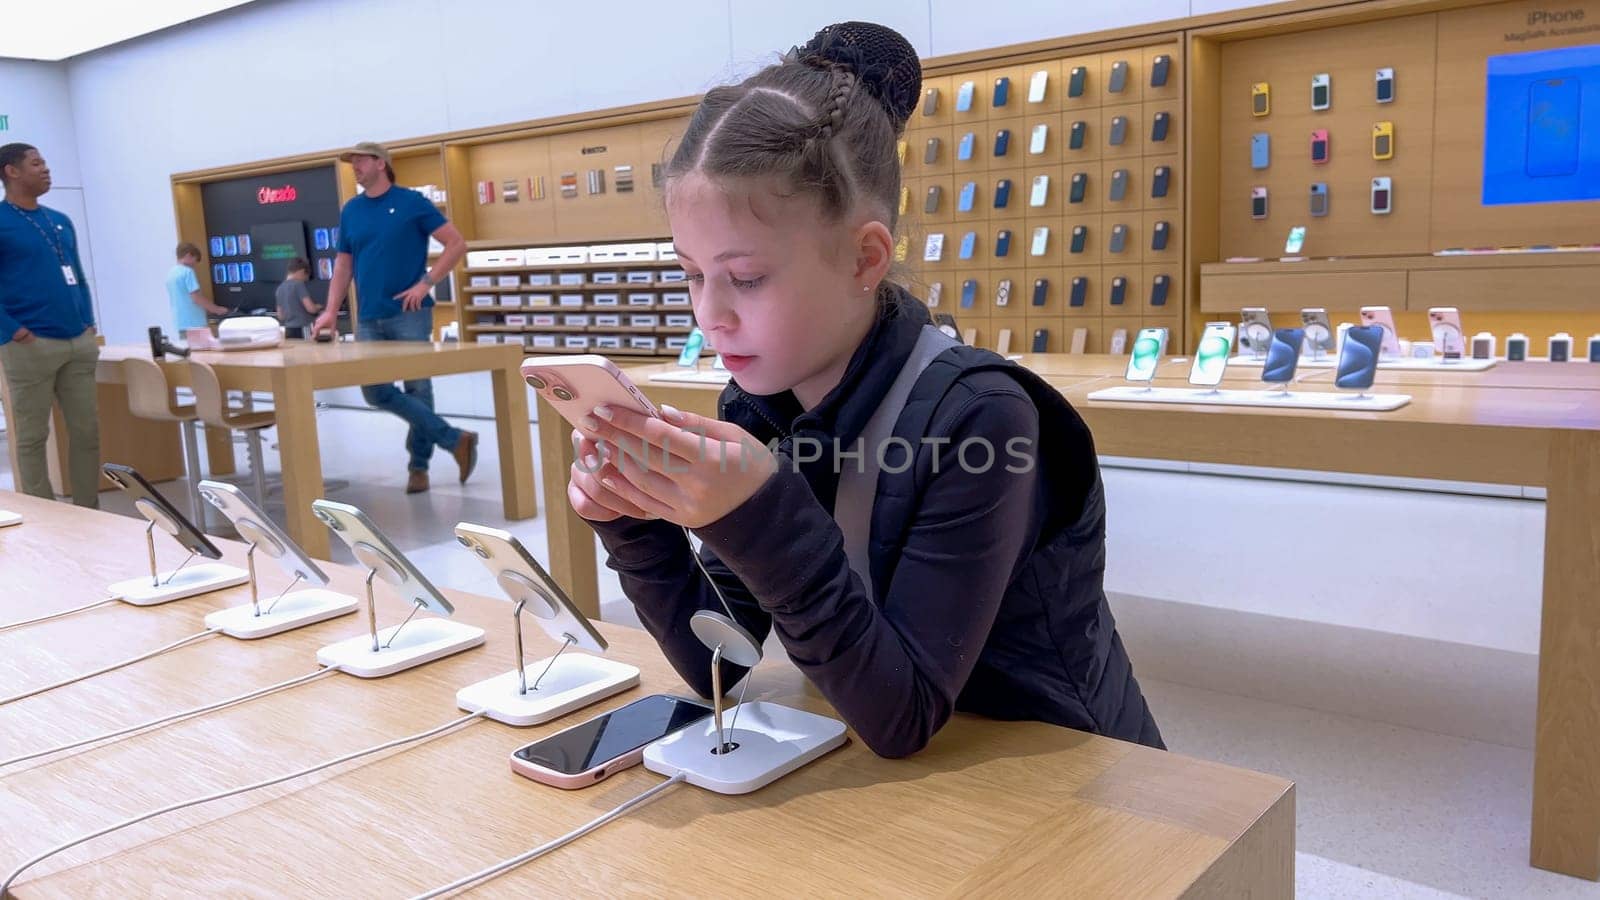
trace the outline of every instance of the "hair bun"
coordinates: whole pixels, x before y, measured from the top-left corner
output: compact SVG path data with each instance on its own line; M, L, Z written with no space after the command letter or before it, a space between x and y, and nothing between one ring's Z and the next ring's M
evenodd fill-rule
M921 93L922 74L919 59L912 45L898 32L878 24L852 21L831 25L821 29L809 42L791 51L791 58L802 63L828 62L849 67L872 96L881 103L893 119L897 131L902 130L915 109Z

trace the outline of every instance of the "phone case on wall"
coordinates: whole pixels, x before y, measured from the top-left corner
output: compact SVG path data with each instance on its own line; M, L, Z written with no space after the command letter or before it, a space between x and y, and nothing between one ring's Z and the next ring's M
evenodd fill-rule
M1033 306L1038 307L1045 306L1047 300L1049 283L1047 279L1039 278L1034 282L1031 302Z
M896 262L904 262L908 259L909 251L909 236L905 235L901 235L896 242L894 250L894 258Z
M1311 161L1313 165L1323 165L1327 163L1330 155L1329 133L1325 128L1312 131L1310 149Z
M1304 330L1300 328L1282 328L1274 331L1263 368L1262 378L1264 382L1275 384L1286 384L1292 381L1296 370L1301 347L1304 340Z
M1108 93L1117 94L1125 91L1129 73L1129 65L1127 61L1119 60L1113 63L1108 81L1107 89Z
M1049 175L1038 175L1033 179L1030 197L1030 207L1044 207L1047 202L1049 183Z
M1302 251L1307 229L1303 226L1295 226L1291 228L1285 244L1285 255L1290 256L1298 256Z
M902 138L897 140L896 147L897 160L901 166L905 165L907 157L909 144L906 139ZM530 187L530 195L533 193ZM656 184L659 186L659 179ZM531 198L535 200L540 198Z
M1085 121L1081 120L1076 120L1072 122L1069 131L1069 149L1074 150L1081 150L1085 145L1086 131L1087 126Z
M1039 70L1034 73L1030 79L1028 103L1042 103L1045 99L1048 81L1048 70Z
M1116 254L1120 254L1124 252L1128 228L1122 224L1118 224L1113 226L1108 246L1109 252Z
M1088 278L1081 276L1072 278L1069 301L1070 307L1082 307L1086 304L1088 285Z
M1170 288L1170 277L1165 274L1158 274L1152 281L1150 304L1153 308L1166 305Z
M994 208L999 209L1008 207L1012 184L1011 179L1002 179L997 182L993 203Z
M1042 353L1047 352L1048 340L1048 330L1043 328L1035 330L1032 341L1031 351L1035 353Z
M1381 121L1374 124L1372 136L1372 155L1375 160L1388 160L1393 158L1395 150L1395 132L1393 123L1389 121Z
M1392 210L1392 181L1388 176L1372 178L1370 211L1376 215L1388 215Z
M902 185L900 192L900 197L898 207L898 211L901 216L905 215L909 209L910 199L910 190L909 186Z
M1076 172L1072 177L1070 185L1069 202L1075 204L1084 202L1086 192L1088 177L1086 173L1080 172Z
M924 212L929 214L937 212L942 194L942 186L938 185L933 185L928 188L925 198Z
M1331 105L1331 76L1325 72L1314 75L1311 82L1312 96L1311 108L1315 111L1320 111L1329 109Z
M928 235L925 242L924 257L924 262L936 262L942 259L943 242L944 238L943 233L933 233Z
M1125 200L1128 182L1128 171L1124 169L1117 169L1113 173L1108 193L1108 200L1112 202L1121 202Z
M1012 233L1009 229L1002 229L997 233L995 250L994 254L996 258L1004 258L1008 256L1011 243Z
M999 129L996 133L994 145L993 155L998 158L1007 156L1009 148L1009 142L1011 133L1009 129Z
M977 284L976 280L970 279L963 281L960 299L960 307L964 309L972 308L975 302L977 290Z
M937 163L941 142L939 137L933 137L928 139L925 145L924 160L924 165L932 165Z
M1009 305L1010 294L1013 283L1011 279L1002 279L999 284L996 292L995 305L998 309Z
M976 185L975 182L965 182L958 196L958 211L963 212L970 212L973 208L975 200Z
M1259 132L1252 135L1250 147L1251 168L1259 170L1268 168L1270 164L1270 134L1263 132Z
M1040 226L1035 228L1032 234L1030 254L1037 257L1046 255L1049 233L1049 228L1046 226Z
M1360 390L1370 389L1374 382L1380 355L1380 345L1383 339L1383 329L1375 326L1354 326L1346 330L1336 369L1335 386L1343 389Z
M1045 153L1048 139L1048 125L1043 122L1034 126L1030 134L1029 155L1040 155Z
M958 161L970 161L973 156L975 145L975 132L967 132L959 139L957 158Z
M1170 235L1170 224L1165 220L1156 222L1152 230L1151 250L1155 251L1163 251L1167 248Z
M975 252L977 235L976 232L970 231L965 233L959 246L958 254L958 258L963 260L972 259Z
M1326 183L1317 182L1310 185L1310 191L1309 212L1312 217L1322 217L1328 214L1328 188Z
M1087 226L1083 225L1077 225L1072 228L1069 247L1069 252L1075 254L1080 254L1084 252L1088 230Z
M942 299L943 282L935 282L930 285L927 301L928 306L933 307L937 307Z
M1068 98L1074 98L1082 97L1086 90L1087 70L1086 66L1076 66L1070 72L1069 77Z
M1153 172L1151 194L1152 198L1163 198L1168 195L1170 184L1170 167L1163 165L1156 168Z
M972 107L975 89L975 83L969 80L961 83L958 88L955 108L955 112L969 112Z
M1126 116L1114 116L1110 126L1110 131L1108 142L1110 146L1120 146L1125 143L1127 134L1127 126L1128 122Z
M924 98L922 106L922 115L925 117L932 117L936 115L938 110L940 92L938 88L927 88L924 92Z
M992 98L992 107L997 108L1002 108L1008 105L1009 95L1010 79L1006 76L1000 76L995 80Z
M1171 59L1169 55L1162 54L1156 56L1152 61L1151 75L1149 83L1151 87L1163 87L1168 83Z
M1113 306L1119 306L1124 305L1126 298L1127 279L1122 276L1116 276L1112 279L1109 297L1109 304Z
M1151 142L1156 143L1167 141L1170 124L1170 115L1167 111L1156 112L1152 122Z
M1388 103L1393 101L1395 95L1394 72L1393 68L1378 68L1375 75L1375 98L1377 103Z
M1257 117L1264 117L1270 115L1270 85L1265 82L1252 84L1252 116Z
M1251 218L1258 220L1262 220L1268 217L1268 192L1266 186L1257 186L1252 188L1251 195Z

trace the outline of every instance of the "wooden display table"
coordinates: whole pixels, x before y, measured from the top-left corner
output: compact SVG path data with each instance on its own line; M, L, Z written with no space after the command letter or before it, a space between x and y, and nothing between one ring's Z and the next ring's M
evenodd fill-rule
M1070 400L1091 427L1099 454L1114 456L1546 487L1547 493L1531 864L1592 880L1600 879L1600 608L1595 587L1600 580L1600 365L1503 364L1482 373L1379 373L1377 390L1410 394L1413 401L1395 412L1361 412L1089 402L1088 393L1121 382L1128 358L1099 355L1026 354L1019 361L1042 374ZM549 512L550 570L592 616L598 609L593 533L563 500L573 456L569 426L541 400L541 464ZM629 368L628 373L652 400L714 417L718 386L655 383L647 378L672 364ZM1182 386L1190 363L1168 360L1159 365L1157 384ZM1236 389L1260 384L1258 369L1230 369L1223 385ZM1295 390L1332 390L1330 373L1313 369Z
M271 392L276 412L288 533L315 558L329 557L329 533L313 516L309 504L323 495L322 463L315 419L314 391L325 389L483 371L492 375L504 510L507 519L523 519L537 515L526 389L518 371L522 358L521 348L497 345L466 345L389 342L316 343L291 340L278 348L257 351L197 352L192 357L214 366L223 389ZM97 378L101 383L122 383L121 361L131 355L149 359L149 348L117 345L102 348ZM186 386L190 383L186 362L162 362L170 384ZM397 467L402 464L402 448L384 449Z
M1293 894L1294 788L1285 780L1038 723L999 722L958 713L924 752L902 761L877 758L858 740L758 792L729 798L685 785L570 845L487 883L482 894L852 895L988 893L1023 896L1068 892L1083 897L1289 897ZM662 781L640 766L587 790L565 792L512 775L506 758L527 742L652 692L687 692L645 632L601 623L614 657L641 667L642 686L547 725L523 729L477 721L433 739L252 794L186 810L80 846L29 871L15 888L17 898L122 895L404 896L441 885L559 836ZM283 773L451 721L457 688L512 668L509 603L451 592L458 618L488 630L486 646L374 682L338 674L119 742L0 770L0 876L50 846L159 806ZM104 676L0 708L0 760L313 672L317 647L366 629L359 613L248 644L220 635ZM146 564L141 521L0 492L0 507L22 512L26 523L0 532L7 583L0 624L82 604ZM201 630L205 612L249 600L246 586L154 608L119 604L0 634L0 694L41 685ZM831 715L828 705L786 660L768 660L758 670L751 696ZM360 595L363 572L334 565L335 589ZM406 611L380 584L380 617L391 625ZM276 593L288 580L269 564L261 567L265 592ZM530 661L555 649L530 626ZM242 544L222 541L228 563L242 564ZM164 566L182 557L170 542L160 547Z

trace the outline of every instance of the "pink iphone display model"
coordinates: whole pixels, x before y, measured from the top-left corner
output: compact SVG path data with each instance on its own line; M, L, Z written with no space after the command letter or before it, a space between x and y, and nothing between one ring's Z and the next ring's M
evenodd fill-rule
M703 721L713 714L712 707L696 701L658 694L648 696L524 746L511 753L510 764L513 772L548 785L565 789L577 789L597 783L609 776L639 764L646 746L677 731Z
M523 378L570 423L575 426L597 406L604 404L628 408L652 417L659 417L658 410L620 369L602 355L584 354L563 358L526 360L520 369Z

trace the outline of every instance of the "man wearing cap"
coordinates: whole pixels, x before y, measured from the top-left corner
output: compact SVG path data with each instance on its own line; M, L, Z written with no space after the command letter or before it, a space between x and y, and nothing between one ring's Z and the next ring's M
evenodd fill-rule
M359 293L357 340L392 341L430 341L432 332L431 289L448 275L466 251L465 239L431 202L416 191L395 185L391 156L379 143L361 142L339 156L351 166L362 192L345 204L341 212L337 254L326 307L313 325L313 333L336 330L338 314L353 278ZM402 389L391 383L362 386L367 403L403 418L410 427L406 443L410 457L406 493L419 493L429 489L428 467L435 445L450 451L458 464L460 482L466 482L477 462L478 433L455 428L435 413L431 379L404 380ZM431 268L426 267L429 236L443 244L444 251Z

